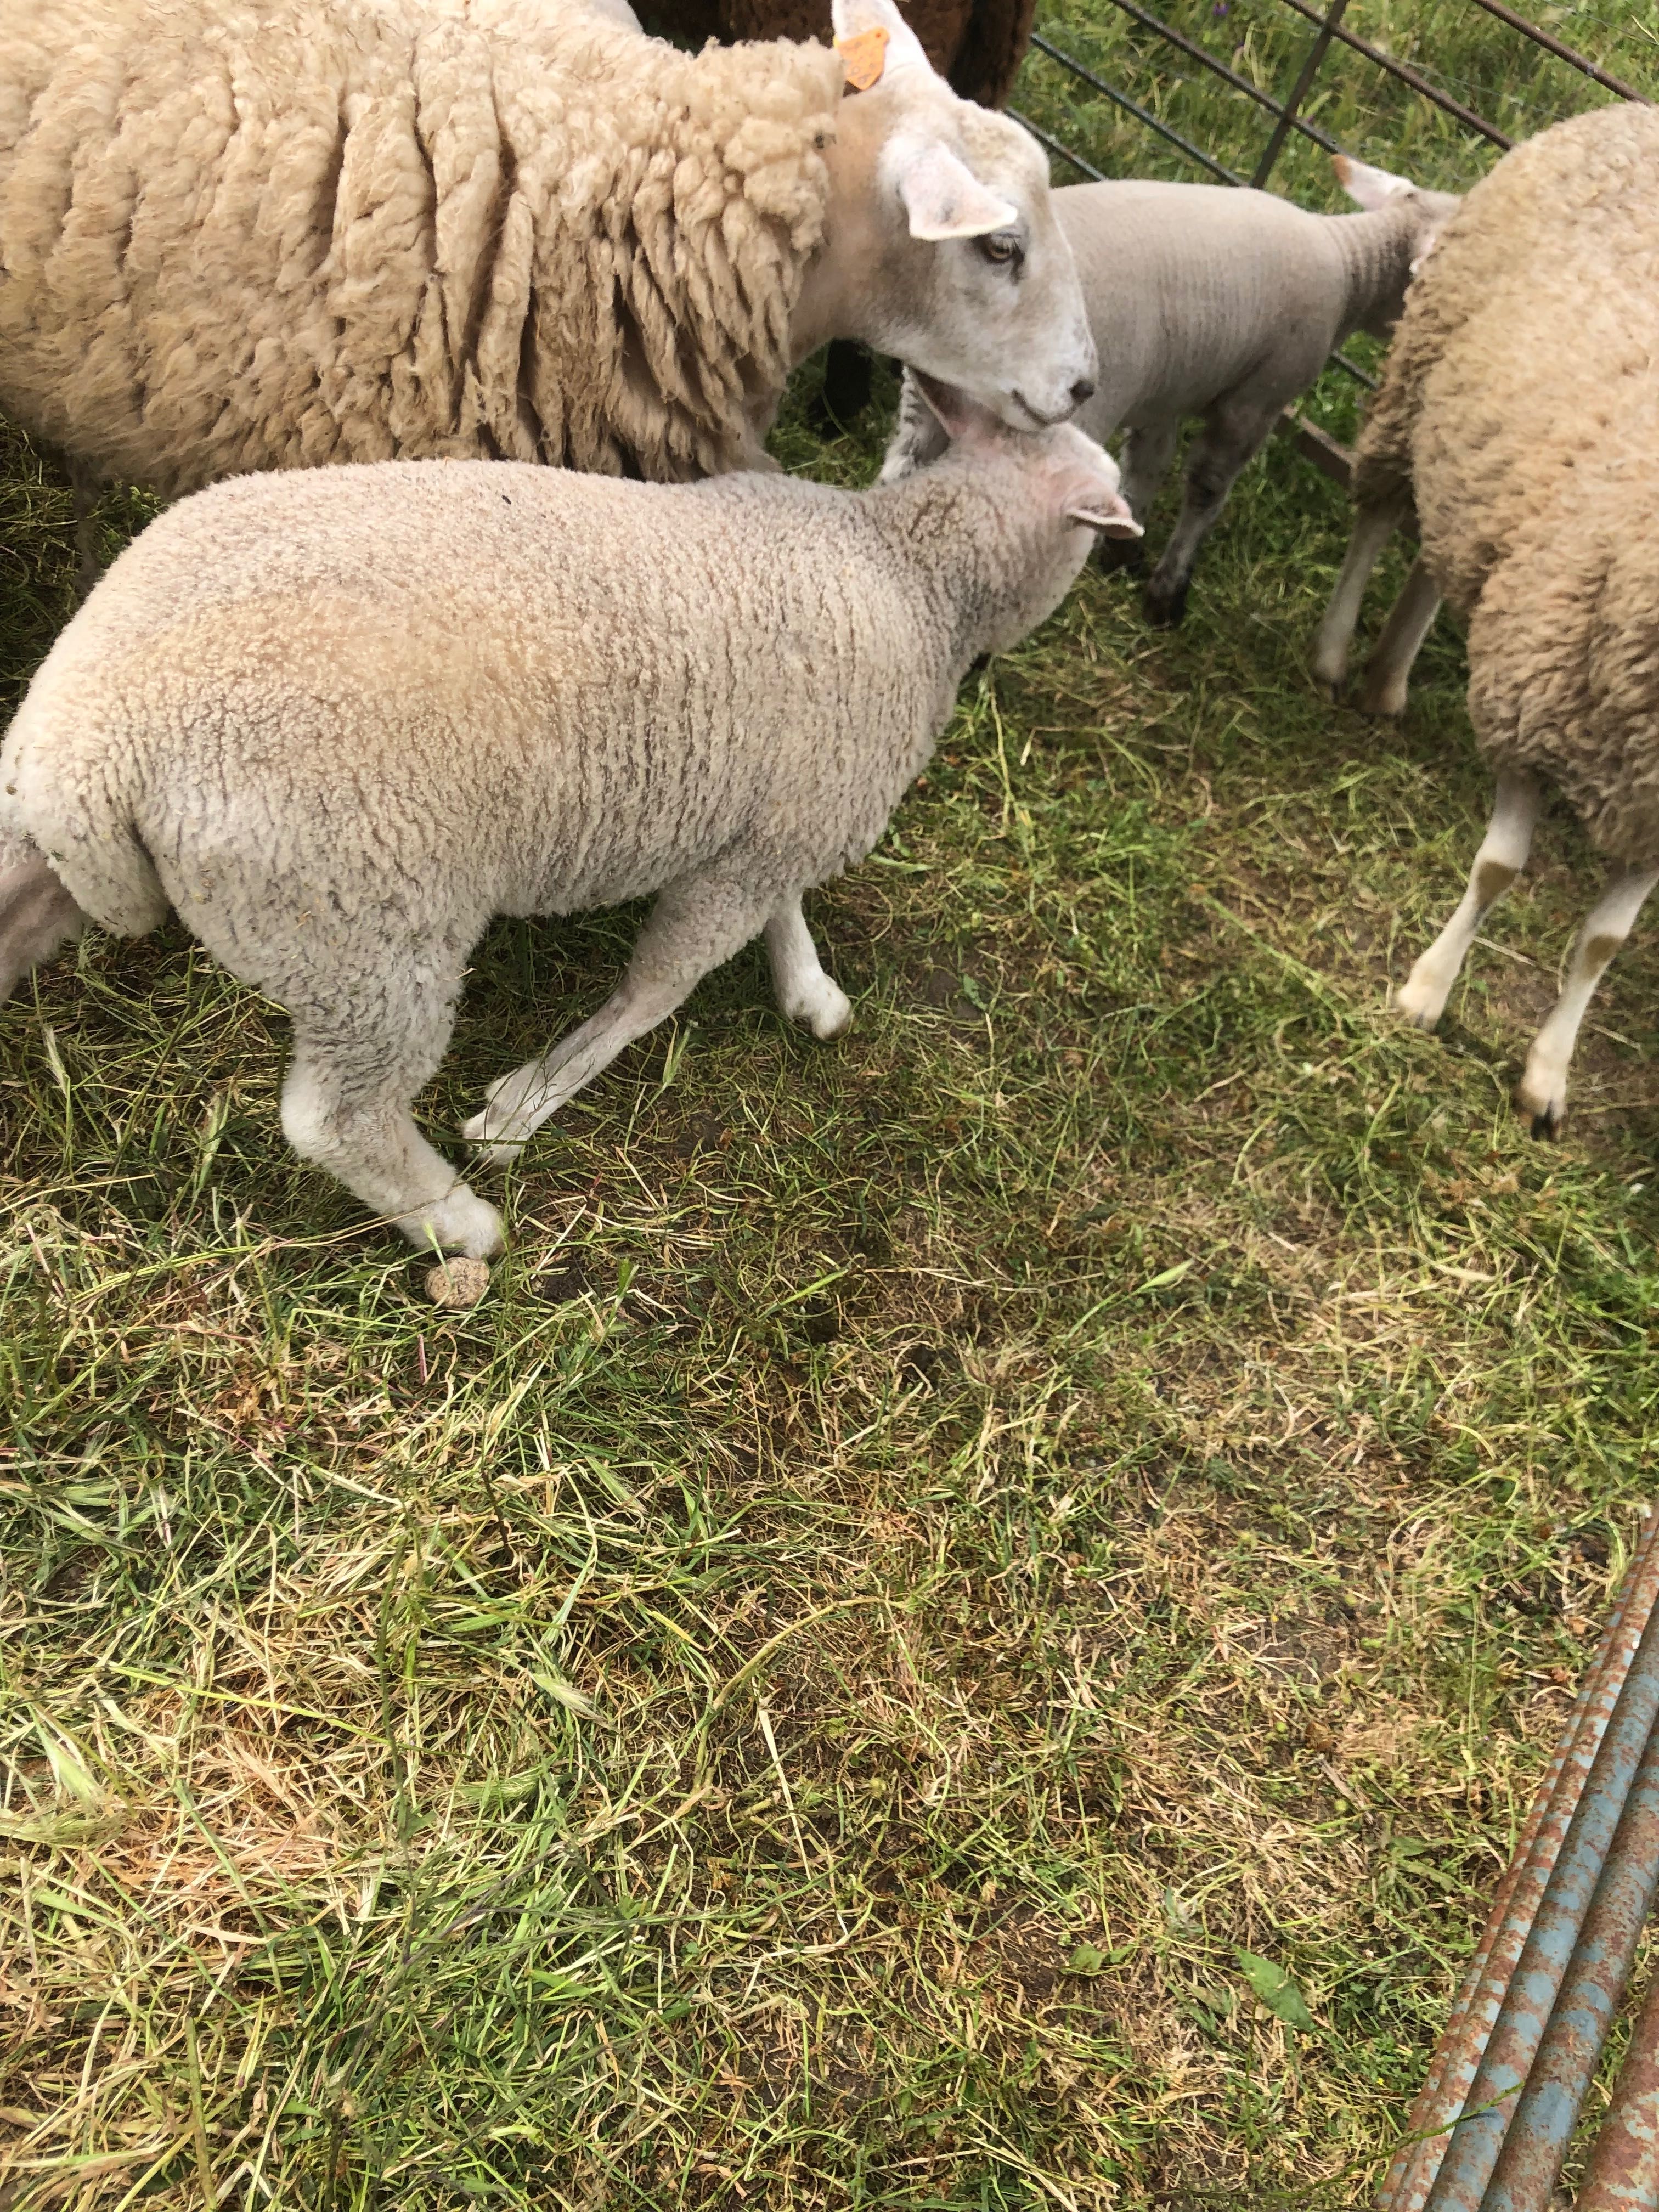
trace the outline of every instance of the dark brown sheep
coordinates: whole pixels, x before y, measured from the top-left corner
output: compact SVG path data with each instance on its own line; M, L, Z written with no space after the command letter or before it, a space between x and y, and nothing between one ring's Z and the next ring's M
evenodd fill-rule
M900 11L918 36L933 65L961 96L994 108L1004 104L1029 43L1036 0L899 0ZM680 41L699 44L710 36L726 42L781 38L830 41L830 0L647 0L638 11L647 28Z

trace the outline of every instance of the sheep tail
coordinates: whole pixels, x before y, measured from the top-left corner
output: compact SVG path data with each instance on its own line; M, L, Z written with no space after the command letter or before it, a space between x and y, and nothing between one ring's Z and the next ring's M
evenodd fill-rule
M26 839L0 833L0 1002L7 999L21 979L79 935L87 917L39 850Z

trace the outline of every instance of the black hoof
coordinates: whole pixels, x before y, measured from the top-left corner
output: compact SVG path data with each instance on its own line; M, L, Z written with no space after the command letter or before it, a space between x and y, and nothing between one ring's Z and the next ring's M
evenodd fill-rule
M1168 598L1148 589L1143 599L1143 610L1146 620L1155 627L1170 629L1179 626L1184 618L1188 596L1187 588L1183 586Z
M1553 1142L1559 1138L1562 1124L1562 1116L1547 1113L1533 1115L1530 1124L1530 1133L1534 1139Z
M1095 556L1101 572L1108 574L1139 574L1146 570L1148 557L1142 540L1103 538L1097 541Z

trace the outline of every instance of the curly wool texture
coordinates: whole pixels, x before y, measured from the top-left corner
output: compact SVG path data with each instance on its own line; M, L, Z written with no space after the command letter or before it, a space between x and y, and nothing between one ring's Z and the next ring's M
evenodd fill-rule
M674 481L741 465L753 450L746 411L786 381L790 315L823 228L842 65L826 49L780 46L682 53L587 14L515 0L14 0L0 15L0 408L97 471L176 495L235 471L398 457L512 458Z
M1469 710L1483 752L1496 769L1527 769L1553 779L1577 809L1598 848L1628 866L1659 864L1659 110L1632 106L1593 111L1540 135L1509 154L1469 195L1414 283L1357 453L1354 495L1362 506L1414 495L1426 563L1450 604L1469 623Z

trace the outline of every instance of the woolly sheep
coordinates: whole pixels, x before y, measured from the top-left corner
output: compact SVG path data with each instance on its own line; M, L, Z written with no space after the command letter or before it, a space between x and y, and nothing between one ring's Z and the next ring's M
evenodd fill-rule
M1659 876L1659 110L1634 105L1594 111L1550 130L1508 154L1470 194L1414 288L1356 453L1355 494L1364 518L1418 511L1422 558L1378 678L1400 695L1422 630L1421 603L1442 593L1468 624L1469 710L1479 747L1498 776L1496 804L1461 905L1398 994L1399 1008L1425 1029L1436 1024L1486 913L1525 864L1546 781L1561 789L1615 871L1575 941L1562 994L1532 1045L1516 1102L1540 1135L1559 1128L1577 1033L1596 985Z
M88 917L126 934L155 927L171 906L224 964L289 1010L295 1044L281 1109L288 1139L415 1241L484 1256L500 1242L499 1217L417 1133L409 1103L441 1063L469 955L493 915L561 914L657 893L623 981L604 1006L542 1057L497 1082L465 1132L490 1160L508 1155L570 1095L681 1002L703 975L763 931L781 1010L828 1039L847 1025L849 1002L818 963L800 896L868 853L944 724L971 661L1012 645L1060 602L1099 529L1133 531L1112 460L1070 424L1023 436L958 394L941 396L953 450L909 483L854 494L759 472L671 488L507 465L406 464L235 479L169 509L116 562L39 671L0 754L0 994Z
M905 0L901 13L919 40L932 65L962 98L991 107L1003 106L1029 45L1035 0ZM828 38L832 28L830 0L643 0L651 27L665 35L698 43L711 36L724 41L786 38L801 40Z
M1188 460L1181 515L1145 592L1147 616L1161 624L1181 620L1196 557L1239 473L1261 447L1288 403L1316 380L1334 347L1358 329L1386 337L1398 319L1411 275L1459 201L1343 156L1334 163L1340 181L1365 212L1337 216L1313 214L1267 193L1225 186L1131 180L1078 185L1054 192L1054 207L1076 262L1100 361L1096 392L1076 418L1098 441L1124 427L1123 494L1143 525L1171 460L1185 417L1204 418ZM939 449L934 421L908 388L883 474L891 478Z
M1090 386L1094 357L1068 250L1051 213L1045 156L1018 125L955 99L888 0L835 0L839 33L888 32L881 81L844 100L842 59L823 47L783 44L684 55L629 27L619 0L602 10L533 0L11 0L0 14L0 409L90 472L176 495L238 471L389 458L509 458L670 481L757 464L790 367L837 334L861 337L967 390L1018 426L1066 416Z

